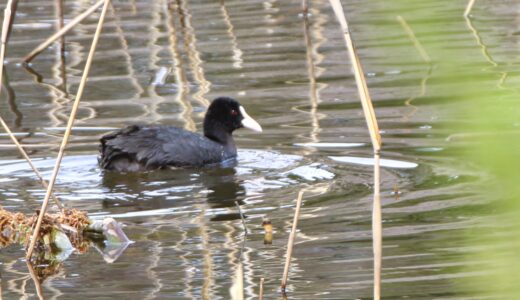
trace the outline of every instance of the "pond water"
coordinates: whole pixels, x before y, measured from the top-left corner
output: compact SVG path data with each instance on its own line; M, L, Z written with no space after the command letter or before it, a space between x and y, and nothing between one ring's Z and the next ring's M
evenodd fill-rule
M298 191L306 190L289 279L288 299L371 299L372 291L371 204L372 200L372 149L341 31L327 0L312 1L307 24L302 16L299 1L115 1L109 10L72 136L56 183L56 193L67 206L87 211L92 218L116 217L133 243L113 262L108 264L94 248L82 255L73 254L42 284L45 298L136 299L231 299L231 289L243 286L244 298L257 300L260 278L265 278L265 299L281 298L279 287L283 269L285 249ZM385 299L468 299L476 289L459 282L482 273L465 271L468 253L476 250L465 245L466 230L483 226L492 200L483 189L490 178L464 158L464 150L473 140L466 133L475 125L465 119L464 108L476 97L519 94L513 86L520 78L512 63L518 56L518 2L477 2L471 21L462 17L466 1L343 1L377 114L383 139L382 196L384 229L383 294ZM20 1L6 57L6 74L0 111L47 179L50 175L74 96L77 89L99 12L82 22L65 39L65 58L61 57L58 42L34 59L28 68L20 64L21 59L56 30L56 1ZM202 169L164 170L140 174L104 173L97 165L98 138L113 129L136 123L168 124L199 131L207 104L217 96L230 96L238 99L265 130L260 135L243 129L234 133L239 150L238 165ZM0 203L4 208L29 214L39 208L45 192L3 132L0 136ZM36 297L36 290L23 259L24 253L20 245L1 249L1 296L8 299ZM91 1L65 1L65 22L88 8ZM271 219L274 229L273 245L264 245L263 217ZM422 54L403 24L404 19L427 54ZM249 234L245 236L236 202L241 206ZM474 82L461 82L466 75L474 73ZM458 87L461 83L471 87L470 94Z

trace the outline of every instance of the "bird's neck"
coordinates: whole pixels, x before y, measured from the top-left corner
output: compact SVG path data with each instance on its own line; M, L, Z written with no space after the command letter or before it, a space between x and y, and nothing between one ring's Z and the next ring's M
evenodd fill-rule
M216 142L224 146L225 150L230 153L236 155L236 147L232 134L224 130L224 129L213 126L212 127L206 126L204 126L204 134L207 138Z

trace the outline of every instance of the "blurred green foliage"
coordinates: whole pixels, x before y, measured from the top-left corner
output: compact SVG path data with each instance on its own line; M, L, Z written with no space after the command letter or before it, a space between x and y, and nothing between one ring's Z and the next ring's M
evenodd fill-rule
M496 299L520 299L520 90L517 85L520 78L517 65L510 52L519 37L507 36L507 32L518 32L518 22L511 13L518 5L513 2L503 2L490 11L491 4L477 1L470 18L466 19L462 15L466 3L458 1L438 1L439 10L424 9L426 2L397 1L388 4L388 20L398 12L405 18L421 44L432 59L433 75L428 78L426 95L433 95L439 104L443 98L445 108L456 119L448 130L455 133L447 148L463 149L459 157L484 175L486 184L477 191L487 198L489 212L475 217L475 226L467 231L465 245L461 251L467 254L467 264L463 268L464 276L453 280L463 293L472 296Z

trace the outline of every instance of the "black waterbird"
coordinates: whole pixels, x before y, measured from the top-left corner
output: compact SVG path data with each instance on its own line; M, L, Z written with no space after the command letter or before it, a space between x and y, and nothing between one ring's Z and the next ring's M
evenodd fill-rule
M247 114L244 108L236 100L226 97L219 97L212 102L205 115L203 127L204 135L199 134L175 127L162 125L132 125L106 135L101 138L99 165L104 169L125 172L134 172L150 170L167 167L199 167L219 163L236 158L237 154L236 146L232 134L234 130L244 127L259 132L263 131L261 126Z

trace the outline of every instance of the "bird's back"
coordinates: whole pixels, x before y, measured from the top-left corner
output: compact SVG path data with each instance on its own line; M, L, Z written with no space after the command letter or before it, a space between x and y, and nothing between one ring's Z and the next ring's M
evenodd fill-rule
M236 155L236 151L226 150L224 146L201 135L178 128L166 126L143 126L133 125L106 135L101 138L100 153L100 166L104 169L126 172L149 170L167 166L185 167L190 166L202 166L220 162Z

